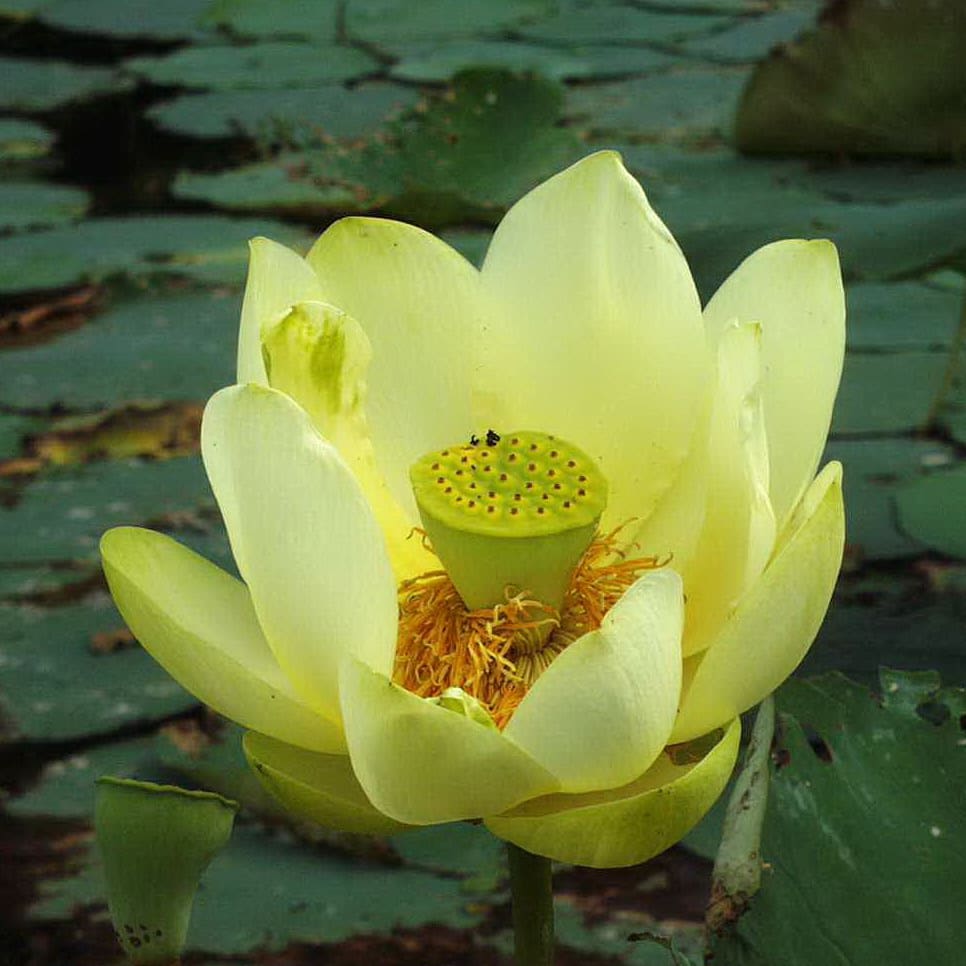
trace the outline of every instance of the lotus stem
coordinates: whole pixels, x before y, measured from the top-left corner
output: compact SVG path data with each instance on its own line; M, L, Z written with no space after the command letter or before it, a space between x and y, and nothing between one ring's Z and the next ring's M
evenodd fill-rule
M534 855L507 842L512 900L512 915L514 935L515 966L553 966L554 923L551 863L549 859Z

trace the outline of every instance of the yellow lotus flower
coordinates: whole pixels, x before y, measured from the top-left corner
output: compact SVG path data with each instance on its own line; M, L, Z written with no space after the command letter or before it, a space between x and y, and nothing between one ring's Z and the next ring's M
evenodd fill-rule
M331 826L368 833L474 817L527 851L578 864L613 867L642 861L678 841L718 797L733 767L739 734L736 716L772 691L799 663L818 630L836 580L844 538L839 466L831 463L815 478L841 371L845 308L835 248L826 241L782 241L753 253L702 310L685 258L615 153L588 157L537 188L513 207L497 230L481 272L436 238L414 227L386 220L348 217L326 230L305 259L266 239L255 240L242 318L237 385L215 394L204 413L202 452L243 583L163 535L132 528L113 529L102 542L105 569L118 607L141 642L187 689L249 729L245 749L260 778L289 808ZM450 574L411 531L422 524Z

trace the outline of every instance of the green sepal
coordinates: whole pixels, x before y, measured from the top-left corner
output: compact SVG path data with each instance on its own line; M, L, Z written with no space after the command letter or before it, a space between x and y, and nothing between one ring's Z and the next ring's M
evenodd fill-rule
M193 902L201 874L229 839L238 804L217 794L127 779L104 777L97 780L95 812L96 837L104 866L110 912L120 944L131 963L155 966L177 963L184 946Z

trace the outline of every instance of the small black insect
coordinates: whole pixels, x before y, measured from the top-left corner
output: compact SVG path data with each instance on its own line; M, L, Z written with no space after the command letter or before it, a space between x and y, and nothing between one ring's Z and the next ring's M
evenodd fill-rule
M493 429L488 429L486 436L486 444L489 446L495 446L501 439L500 435L496 433Z
M470 435L469 446L478 446L480 441L479 437L475 434Z

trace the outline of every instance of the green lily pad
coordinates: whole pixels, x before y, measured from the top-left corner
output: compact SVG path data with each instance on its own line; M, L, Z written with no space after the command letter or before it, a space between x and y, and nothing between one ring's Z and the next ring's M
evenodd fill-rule
M44 564L55 561L96 561L99 537L108 527L190 517L202 510L212 510L213 501L200 460L196 457L181 457L158 461L117 461L93 463L81 467L49 471L27 485L14 505L0 508L0 565Z
M902 488L897 493L900 526L908 534L929 547L954 557L966 558L966 486L966 467L960 466L914 480Z
M836 459L842 462L844 470L843 482L848 552L851 560L878 561L916 555L922 552L922 544L910 538L899 525L896 497L902 485L940 467L952 465L955 460L954 450L941 443L928 440L900 437L862 440L831 440L826 449L825 460Z
M506 31L518 25L552 13L554 6L553 0L487 0L486 4L471 0L423 0L415 4L405 0L350 0L346 7L345 24L346 33L351 39L379 45L418 40L476 36Z
M580 130L599 137L603 135L637 139L688 140L705 140L711 135L724 136L729 132L736 103L747 76L744 68L699 66L684 68L655 76L612 83L573 88L568 95L566 113L567 119Z
M27 161L43 157L49 154L53 146L54 136L48 129L31 121L11 118L0 118L0 162L7 162Z
M387 131L387 136L356 147L335 147L308 155L309 175L318 185L347 187L354 193L357 209L383 212L431 226L469 220L496 221L507 207L528 190L584 153L574 135L558 125L562 94L558 85L545 79L493 71L474 71L459 75L449 92L435 97L425 110L413 113Z
M274 90L215 91L185 95L152 107L145 113L163 130L198 138L251 137L266 143L285 142L308 130L332 138L355 138L376 132L391 118L417 101L418 92L391 84L371 82L349 89L334 85Z
M102 654L96 648L97 635L114 634L124 623L105 594L86 603L42 610L30 607L0 606L0 654L4 671L0 694L0 725L3 741L59 741L110 733L137 722L158 721L192 707L196 702L141 649L133 646Z
M793 40L803 29L814 23L815 9L805 6L793 6L787 9L780 9L744 19L729 27L710 36L687 42L681 45L689 54L715 61L730 63L754 63L768 55L774 48Z
M854 284L847 287L847 336L849 349L863 351L949 350L955 337L962 298L959 293L940 289L916 282L902 282L890 284Z
M966 901L966 882L960 872L966 854L966 821L961 804L966 775L961 717L966 701L963 691L941 690L938 675L883 672L881 704L863 688L836 674L810 682L792 681L777 695L782 724L780 766L772 770L772 789L761 845L762 859L770 864L760 890L735 928L712 943L716 961L745 966L810 966L827 962L905 966L910 962L950 962L966 944L966 921L958 914ZM916 713L922 705L930 705L929 721Z
M224 30L235 36L262 39L266 38L309 39L334 42L338 32L339 0L290 0L282 5L275 0L213 0L205 17L206 23Z
M555 80L578 79L606 79L658 70L676 62L670 54L646 48L596 45L564 48L501 40L458 41L439 46L415 46L412 50L401 52L401 59L390 68L390 76L401 80L434 83L442 83L450 80L462 71L483 68L535 73Z
M86 211L88 204L88 194L80 189L40 182L7 182L0 183L0 229L16 230L67 223L78 220Z
M203 281L243 283L247 262L247 240L257 235L267 235L289 245L302 246L311 240L302 232L280 223L262 220L234 219L218 216L158 215L123 218L89 219L79 225L34 232L14 238L0 238L0 294L62 287L122 275L141 277L156 275L189 276Z
M240 308L239 297L216 292L144 297L121 303L94 317L88 323L55 339L21 348L2 350L10 371L0 384L0 405L30 409L48 409L55 405L74 410L96 410L135 399L145 401L203 401L217 389L233 380L234 353Z
M124 62L124 70L141 79L157 84L199 89L220 90L298 88L315 88L320 85L352 79L374 72L379 66L377 61L362 51L352 47L302 42L268 42L247 46L193 46L182 48L163 57L139 57Z
M966 680L966 652L963 629L966 618L966 595L962 585L914 572L881 574L874 572L841 576L832 606L814 643L798 673L805 675L837 670L871 687L877 679L878 668L885 663L910 669L938 669L951 680Z
M201 22L212 0L166 0L160 3L155 0L55 0L44 4L37 11L38 18L48 25L78 32L125 38L146 38L158 40L180 40L199 36L202 32Z
M56 598L59 593L70 593L70 587L80 585L87 588L98 576L99 570L91 563L86 564L62 566L12 565L0 566L0 600L9 603L22 602L24 598L34 598L41 597Z
M180 172L171 188L176 197L202 201L227 210L298 215L303 218L315 215L319 219L356 207L356 197L350 189L336 184L321 186L305 180L305 161L297 157L288 157L213 173Z
M832 433L839 434L894 433L921 430L927 425L948 365L948 354L940 352L909 351L892 353L865 353L851 352L846 355L842 381L833 416Z
M966 37L966 8L957 0L939 0L926 4L913 0L882 3L877 0L850 0L839 5L795 45L761 63L750 82L736 120L736 138L740 149L752 152L899 155L960 157L966 145L966 91L962 82L962 46Z
M0 56L0 108L20 111L45 111L120 89L118 79L114 71L107 68L84 66L57 61Z
M629 5L586 5L568 4L552 17L519 28L514 32L534 41L565 46L593 43L668 45L697 35L708 34L735 22L727 16L697 12L682 12L678 9L650 10Z

